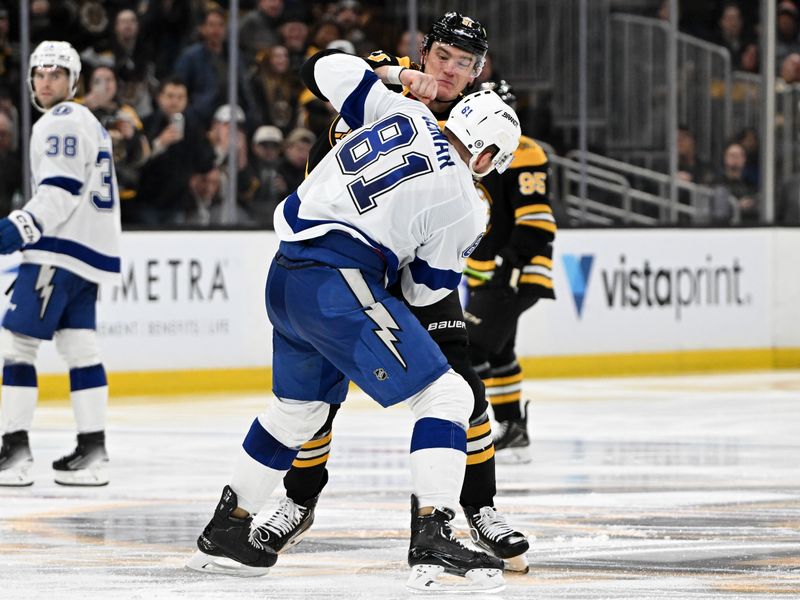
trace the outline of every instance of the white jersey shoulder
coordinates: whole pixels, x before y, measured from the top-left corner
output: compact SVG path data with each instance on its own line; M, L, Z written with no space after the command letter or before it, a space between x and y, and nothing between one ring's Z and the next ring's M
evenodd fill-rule
M32 214L42 229L42 240L23 249L23 261L62 267L94 282L118 281L120 269L120 209L116 175L114 170L112 140L88 108L74 102L62 102L45 113L33 127L30 146L30 158L33 196L24 208Z
M426 305L440 300L458 285L466 256L471 252L485 227L485 210L474 188L469 170L442 133L432 113L420 102L406 98L387 89L364 62L353 57L342 59L336 54L319 60L315 71L316 83L354 130L329 152L301 185L275 212L275 229L282 241L297 241L315 238L333 230L344 231L379 251L385 257L388 279L401 278L404 295L411 304Z

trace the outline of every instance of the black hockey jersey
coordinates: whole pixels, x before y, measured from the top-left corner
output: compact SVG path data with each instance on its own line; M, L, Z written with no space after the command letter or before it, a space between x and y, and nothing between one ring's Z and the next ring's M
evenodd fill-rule
M552 245L557 227L549 199L548 160L545 151L532 139L522 135L511 166L502 174L492 171L476 185L489 206L489 222L484 238L467 261L468 285L472 288L484 285L495 269L495 258L502 249L510 248L516 256L524 262L518 282L519 293L538 298L555 298L552 276Z

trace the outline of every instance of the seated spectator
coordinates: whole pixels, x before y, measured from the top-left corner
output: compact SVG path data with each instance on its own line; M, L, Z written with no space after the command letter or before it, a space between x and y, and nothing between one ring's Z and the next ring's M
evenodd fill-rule
M253 199L251 214L258 225L273 229L273 214L277 205L289 192L286 183L278 172L278 166L281 156L281 146L283 142L283 135L280 129L270 125L259 127L254 134L251 147L253 156L253 167L260 183Z
M296 72L290 68L288 50L283 46L277 45L267 50L262 56L257 69L254 73L249 82L254 104L253 115L257 123L273 125L288 133L297 124L299 105L299 96L304 88Z
M225 13L219 5L210 4L198 29L202 40L191 45L182 52L175 65L175 72L186 84L190 100L189 109L205 126L211 122L215 109L223 103L227 96L227 18ZM240 100L247 108L253 103L248 101L249 92L243 88L246 77L244 64L240 61L240 71L238 75Z
M123 9L115 16L113 33L110 44L110 50L113 56L115 71L118 75L119 82L119 96L121 101L134 107L141 118L151 113L153 101L150 92L149 83L153 76L153 67L150 61L150 53L147 46L139 35L139 18L133 10Z
M254 224L255 220L250 215L255 194L259 186L259 181L249 160L248 149L248 141L245 129L246 120L244 112L241 107L236 106L233 113L238 129L236 138L237 188L235 204L236 208L233 222L239 224ZM228 198L229 190L229 161L231 110L231 106L226 104L219 107L214 115L212 125L208 136L214 151L215 161L215 166L221 169L221 182L223 198Z
M296 190L305 178L305 170L310 150L316 140L316 136L310 130L303 128L296 128L290 132L286 139L284 150L284 155L278 166L278 172L286 183L289 192Z
M312 56L321 50L329 47L329 44L335 40L341 39L343 35L343 30L335 20L331 18L322 18L313 29L309 37L310 43L307 49L307 56Z
M777 36L775 42L775 61L777 74L781 74L781 66L790 54L800 53L800 37L798 33L800 30L798 23L798 8L794 1L788 0L783 0L778 4L777 11Z
M780 78L787 84L794 84L800 82L800 53L792 53L787 56L780 65Z
M152 155L142 168L136 209L129 220L152 226L167 226L180 222L187 208L193 204L189 181L194 173L207 173L213 166L214 159L213 152L206 138L205 130L193 115L187 113L188 95L185 83L177 77L163 79L157 95L158 109L144 120L144 131L153 148Z
M118 96L117 78L113 69L106 65L99 65L92 70L88 78L88 92L81 100L84 105L89 108L102 125L108 130L112 140L115 167L122 206L136 197L140 169L149 156L151 151L149 143L143 131L143 126L134 108L121 102Z
M410 42L410 35L408 30L406 29L400 36L396 45L395 50L396 56L400 57L405 56L412 56L412 44ZM423 46L424 36L423 32L418 31L416 36L415 42L413 45L413 49L415 52L419 61L420 49Z
M215 167L205 173L195 173L189 178L190 201L185 210L179 217L178 224L190 226L197 226L206 227L212 225L220 225L224 224L222 217L223 202L221 192L222 175L219 168Z
M288 53L290 70L297 73L307 57L307 53L309 29L307 24L299 13L290 13L285 15L279 30L282 45L287 49Z
M735 213L730 205L735 204L739 211L739 223L752 225L759 223L760 210L758 194L756 188L744 180L744 170L746 163L746 152L739 142L731 142L726 146L723 156L723 170L716 182L716 193L712 209L712 220L719 224L726 224L735 222Z
M751 38L745 26L740 5L736 2L726 2L723 7L718 23L718 30L712 38L712 42L725 47L729 50L731 58L731 64L735 70L741 69L741 55Z
M696 142L693 134L685 125L678 128L677 142L678 164L678 170L677 177L688 182L703 185L710 185L714 179L714 175L712 167L698 158L696 152Z
M259 0L257 8L242 19L239 29L239 40L241 53L248 66L255 64L259 55L280 42L280 37L278 33L284 11L284 0Z
M8 214L12 209L20 207L14 205L15 197L22 199L22 167L20 153L13 151L14 131L12 121L6 113L0 111L0 210L1 214Z
M743 176L746 182L758 189L760 182L760 147L757 129L752 127L748 127L739 132L735 139L744 149L746 153L746 164L744 170Z
M756 42L752 41L752 42L747 43L742 52L739 66L740 70L751 73L760 73L760 56L758 46Z
M195 25L197 21L195 17L194 0L170 0L166 1L148 1L140 23L141 38L147 40L153 54L154 77L159 81L173 74L175 61L184 47L188 45L194 32Z

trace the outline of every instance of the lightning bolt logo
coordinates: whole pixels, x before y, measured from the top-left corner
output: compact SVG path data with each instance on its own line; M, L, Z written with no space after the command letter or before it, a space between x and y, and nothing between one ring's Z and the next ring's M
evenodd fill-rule
M41 265L37 279L35 289L38 293L39 297L42 301L40 313L40 319L42 319L49 303L54 287L51 282L55 273L55 267L48 265Z
M408 367L395 345L398 340L395 336L392 330L399 331L400 327L395 321L383 304L379 303L373 305L365 308L365 314L379 327L373 330L377 336L397 359L404 368Z

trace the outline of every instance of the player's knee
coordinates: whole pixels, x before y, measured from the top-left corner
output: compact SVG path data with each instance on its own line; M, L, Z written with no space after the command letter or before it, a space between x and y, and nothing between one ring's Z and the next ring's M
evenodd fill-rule
M56 332L54 339L57 350L67 364L70 369L92 366L101 363L101 359L95 331L90 329L64 329Z
M301 401L276 398L264 414L259 416L259 420L264 428L278 441L289 448L298 448L311 439L318 430L324 425L329 413L329 405L323 402L315 401Z
M480 377L471 364L468 347L465 343L459 342L449 342L444 344L440 344L440 347L454 371L465 379L471 390L473 398L473 405L470 420L486 410L487 404L485 397L485 387Z
M5 362L12 363L34 364L41 340L2 329L0 340L0 351Z
M473 409L473 394L465 379L450 369L438 379L424 389L407 400L417 420L427 417L436 418L455 422L466 430L468 425L469 417Z

